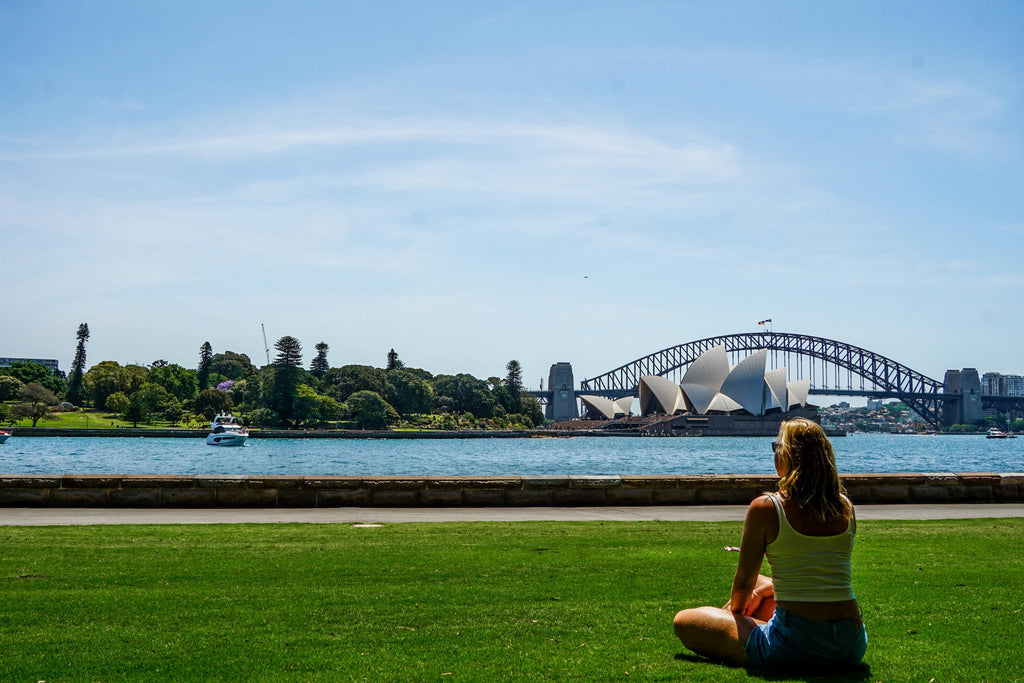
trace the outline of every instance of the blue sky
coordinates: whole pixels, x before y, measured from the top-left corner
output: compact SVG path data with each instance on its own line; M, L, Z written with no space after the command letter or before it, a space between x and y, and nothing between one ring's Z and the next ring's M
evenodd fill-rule
M330 344L330 364L381 364L392 346L407 364L439 373L502 375L508 359L519 359L532 388L556 361L572 361L577 379L594 376L658 349L710 336L758 329L757 321L772 317L775 330L820 335L872 349L939 379L947 367L1024 374L1024 136L1024 5L1013 2L439 3L358 2L0 2L0 241L3 245L1 355L57 358L69 367L79 322L91 325L88 360L148 363L160 358L194 367L203 341L265 361L260 324L271 342L287 333L301 339L307 365L319 340Z

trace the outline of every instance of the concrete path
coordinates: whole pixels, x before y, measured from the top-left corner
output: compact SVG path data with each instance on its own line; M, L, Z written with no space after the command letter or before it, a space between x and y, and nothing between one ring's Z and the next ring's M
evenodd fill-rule
M746 506L645 506L634 507L415 508L251 509L103 509L81 508L0 508L0 526L92 525L105 524L324 523L358 524L367 523L456 522L489 521L509 522L540 521L743 521ZM857 514L859 520L909 520L1024 517L1024 504L1006 504L892 505L858 505Z

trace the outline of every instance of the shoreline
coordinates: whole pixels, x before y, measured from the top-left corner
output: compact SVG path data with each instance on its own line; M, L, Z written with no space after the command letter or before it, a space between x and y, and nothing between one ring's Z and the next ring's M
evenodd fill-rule
M520 438L573 436L575 433L544 430L455 430L451 431L429 430L405 431L375 430L268 430L256 429L249 432L249 439L426 439L449 438ZM110 437L135 438L143 437L158 438L204 438L210 433L210 429L153 428L87 428L15 427L11 429L12 437ZM588 432L584 435L621 436L605 432L595 434Z
M249 432L249 439L483 439L600 437L631 438L719 438L723 436L744 437L767 437L773 435L763 434L717 434L695 435L642 434L637 431L594 429L557 430L553 429L511 430L401 430L266 430L256 429ZM209 429L159 428L65 428L43 427L11 427L10 432L12 437L61 437L174 438L204 438L210 433ZM826 430L826 434L831 438L847 436L846 432L838 430Z

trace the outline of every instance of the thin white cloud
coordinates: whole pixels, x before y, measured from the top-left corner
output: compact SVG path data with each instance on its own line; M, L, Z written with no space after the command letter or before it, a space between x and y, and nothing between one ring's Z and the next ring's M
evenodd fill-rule
M79 187L67 184L54 201L42 198L47 190L39 184L0 194L0 220L29 220L70 235L87 232L117 236L130 226L136 242L169 229L181 239L200 239L232 227L250 235L272 234L275 224L309 232L320 226L335 237L363 224L374 224L379 232L419 211L440 215L459 213L478 225L499 207L506 224L525 231L548 215L585 208L592 215L618 207L635 221L660 222L675 213L688 216L715 215L723 198L751 192L750 186L772 184L787 173L752 164L732 143L686 132L643 133L621 126L528 123L466 119L393 120L303 127L268 116L282 127L251 123L243 133L143 137L141 130L130 133L136 142L120 146L45 147L13 155L12 166L64 171ZM191 178L214 175L219 185L206 185ZM267 165L250 172L248 163Z
M486 154L495 150L521 158L548 159L566 166L599 162L625 170L654 169L704 182L730 179L736 172L736 150L729 144L711 139L691 139L675 140L597 126L482 121L469 119L377 120L359 120L327 127L292 125L269 127L261 124L251 125L246 132L188 136L162 136L114 144L73 146L62 142L59 148L40 144L34 151L0 153L0 157L7 161L97 159L115 160L120 157L174 157L198 159L239 159L270 156L299 151L314 152L371 147L424 145L452 150L483 150Z

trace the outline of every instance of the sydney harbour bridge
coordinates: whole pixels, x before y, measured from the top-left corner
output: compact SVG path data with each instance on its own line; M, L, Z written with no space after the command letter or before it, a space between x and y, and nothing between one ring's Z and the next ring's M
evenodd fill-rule
M821 337L783 332L759 331L718 336L684 343L652 353L597 376L583 380L575 393L568 387L549 386L547 391L531 392L545 403L556 401L560 388L562 394L587 394L616 398L637 394L640 377L650 375L662 376L679 383L688 365L710 348L723 344L733 364L749 353L764 349L768 351L768 364L772 367L787 367L790 379L810 380L810 394L900 399L928 423L937 427L964 421L966 403L980 408L1019 413L1024 410L1024 396L998 396L981 394L981 388L949 381L950 373L942 380L936 380L888 357L854 345Z

